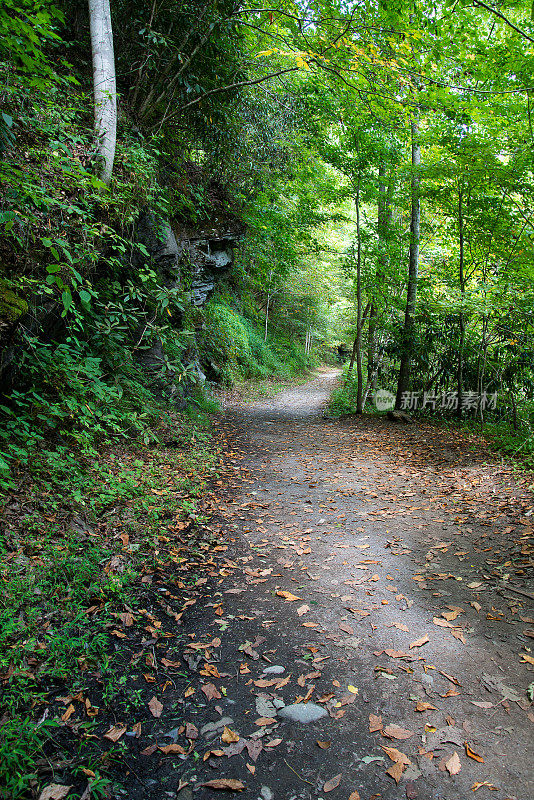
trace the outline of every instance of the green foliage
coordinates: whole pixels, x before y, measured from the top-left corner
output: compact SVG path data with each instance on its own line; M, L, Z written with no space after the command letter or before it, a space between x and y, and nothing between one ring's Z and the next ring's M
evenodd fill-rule
M205 327L202 343L202 353L205 360L214 364L225 384L230 385L237 379L257 378L262 379L271 376L275 378L288 377L309 368L313 363L313 359L306 357L301 342L294 342L276 331L265 341L261 331L257 329L253 323L223 303L212 301L205 309Z

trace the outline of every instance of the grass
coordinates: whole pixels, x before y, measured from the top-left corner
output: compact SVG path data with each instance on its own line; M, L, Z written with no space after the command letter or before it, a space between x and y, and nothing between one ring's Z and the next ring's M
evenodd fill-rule
M50 702L59 695L74 695L82 690L90 670L102 676L102 701L106 706L120 698L127 673L109 657L116 618L133 600L133 589L140 576L156 569L163 554L176 547L176 537L193 532L195 524L202 516L201 499L209 481L217 474L217 452L209 432L203 403L198 399L186 415L168 414L166 423L157 432L161 445L148 445L134 440L104 447L96 457L77 460L76 455L54 451L37 454L30 469L20 470L13 478L13 489L5 494L0 542L0 677L2 689L0 701L0 797L6 800L34 796L40 781L38 773L53 753L62 752L63 722L50 716ZM92 772L92 796L105 796L106 779L98 768L90 767L82 752L73 758ZM83 730L88 734L94 722L88 708Z

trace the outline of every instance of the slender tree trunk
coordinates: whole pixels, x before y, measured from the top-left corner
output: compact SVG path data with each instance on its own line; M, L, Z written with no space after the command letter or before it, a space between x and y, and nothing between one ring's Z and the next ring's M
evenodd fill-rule
M464 229L463 206L463 191L461 186L458 193L458 217L459 239L459 278L461 298L461 305L459 317L459 328L460 336L458 356L457 375L457 387L458 399L457 416L461 419L463 411L463 366L465 342L465 323L464 310L465 288L464 261Z
M91 39L94 86L94 126L98 144L98 150L101 161L100 179L108 186L110 182L113 170L116 142L117 108L116 80L110 5L110 0L89 0L90 35Z
M268 341L267 340L268 332L269 308L271 298L270 291L269 289L267 300L266 310L265 321L264 338L264 342Z
M410 245L407 295L404 328L403 330L401 360L399 371L395 408L400 409L402 402L402 395L407 391L409 384L415 334L415 312L416 308L419 260L420 232L420 179L419 170L421 158L418 119L414 114L411 124L411 158L412 164L411 197Z

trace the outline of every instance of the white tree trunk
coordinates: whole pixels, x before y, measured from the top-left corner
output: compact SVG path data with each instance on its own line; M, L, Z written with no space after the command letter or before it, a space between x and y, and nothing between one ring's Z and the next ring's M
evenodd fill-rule
M112 175L116 143L117 104L115 68L113 41L113 34L111 22L110 0L88 0L89 7L90 27L94 84L94 107L95 129L102 166L100 177L105 184L109 185Z

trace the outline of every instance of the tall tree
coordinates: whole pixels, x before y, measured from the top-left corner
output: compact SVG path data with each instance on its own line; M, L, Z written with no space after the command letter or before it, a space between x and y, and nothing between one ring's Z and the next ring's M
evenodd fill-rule
M89 11L94 87L94 124L100 163L100 178L108 186L112 176L115 155L117 118L117 100L114 51L110 4L110 0L89 0Z

